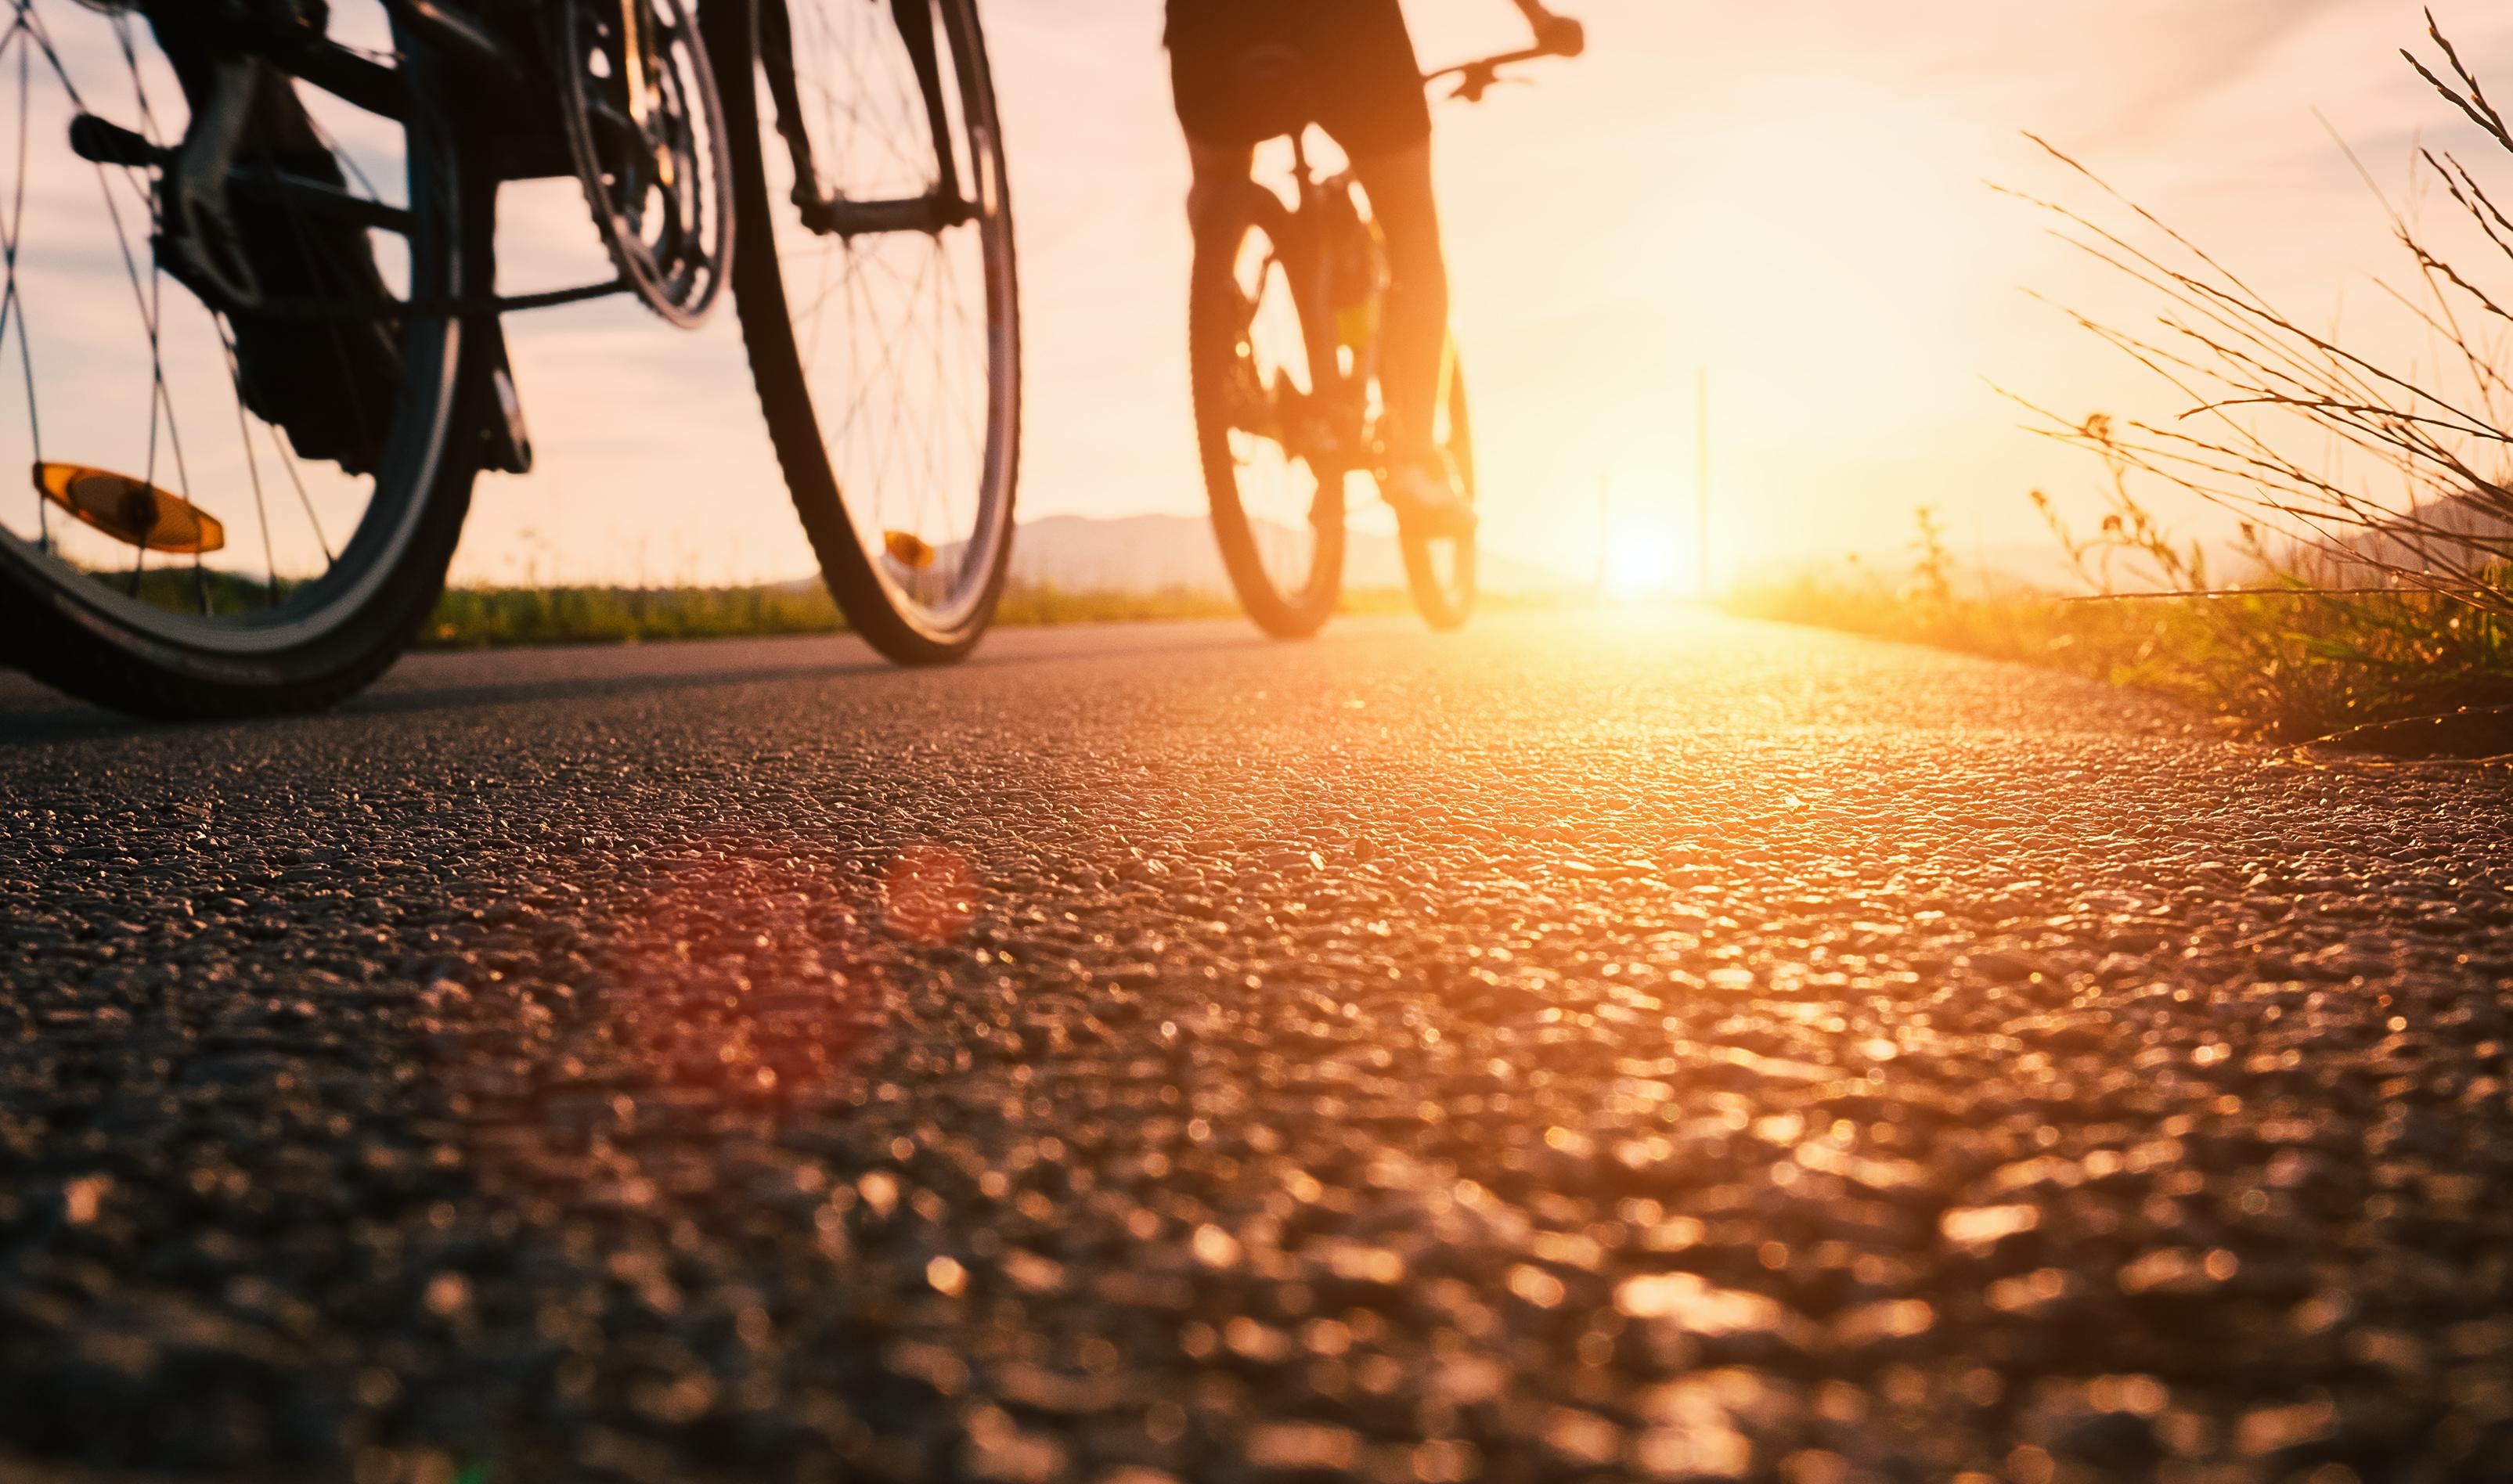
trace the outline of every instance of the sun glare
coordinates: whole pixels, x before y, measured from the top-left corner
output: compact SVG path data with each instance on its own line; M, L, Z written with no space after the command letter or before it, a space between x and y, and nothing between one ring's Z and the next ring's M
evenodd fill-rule
M1673 554L1661 538L1619 545L1607 559L1607 593L1615 599L1625 600L1661 596L1673 589L1675 576ZM1652 534L1662 538L1662 531Z
M1604 542L1599 571L1605 596L1616 601L1634 601L1692 593L1695 583L1695 558L1689 495L1680 504L1664 489L1635 488L1622 490L1606 512L1599 538Z

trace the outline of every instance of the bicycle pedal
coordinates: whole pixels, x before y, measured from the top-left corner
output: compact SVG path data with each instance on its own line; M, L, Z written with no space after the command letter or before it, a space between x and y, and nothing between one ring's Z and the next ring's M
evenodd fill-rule
M33 467L37 491L86 525L128 545L172 555L203 555L225 547L224 524L182 497L142 481L108 471L69 463L46 462Z
M96 164L134 168L161 167L173 157L175 150L155 144L137 132L94 114L81 113L71 120L68 134L70 148L79 157Z

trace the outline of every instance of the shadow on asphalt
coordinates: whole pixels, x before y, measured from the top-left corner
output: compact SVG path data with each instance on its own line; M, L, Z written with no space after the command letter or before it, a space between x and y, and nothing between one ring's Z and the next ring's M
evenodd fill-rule
M374 688L320 716L344 718L401 716L558 700L598 700L640 694L710 689L773 682L917 674L871 655L850 641L847 654L790 662L621 675L581 673L583 666L629 663L702 650L722 641L693 641L685 644L479 651L477 656L426 650L413 658L432 666L455 665L470 657L489 664L537 662L575 667L577 673L541 674L515 680L474 681L451 678L414 683L398 670ZM1081 659L1117 659L1144 654L1256 650L1276 643L1251 631L1214 632L1215 624L1116 625L1061 630L1010 630L958 668L977 672ZM0 749L288 723L294 719L248 719L225 722L173 722L134 718L80 703L11 674L0 678Z
M301 718L258 718L219 722L163 722L130 717L63 698L51 706L0 708L0 748L133 736L230 730L318 719L408 715L554 700L596 700L627 695L727 687L765 682L875 674L893 668L878 660L851 660L629 677L587 677L476 683L445 683L363 693L333 709Z
M65 701L52 706L11 707L0 710L0 749L102 738L172 729L165 724L141 722Z
M404 715L553 700L597 700L629 695L718 688L784 680L821 679L876 674L892 668L878 660L852 659L802 664L754 666L716 670L632 676L591 676L525 681L440 684L366 692L334 709L329 715L344 717Z

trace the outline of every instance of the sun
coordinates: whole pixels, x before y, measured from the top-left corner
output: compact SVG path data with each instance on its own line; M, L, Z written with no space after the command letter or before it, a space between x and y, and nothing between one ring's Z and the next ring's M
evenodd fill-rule
M1668 550L1662 532L1650 532L1651 539L1639 540L1623 539L1608 557L1606 576L1607 595L1620 601L1663 595L1672 588L1674 576L1673 554Z
M1692 577L1692 542L1687 528L1679 524L1673 504L1662 491L1634 489L1613 502L1606 512L1599 537L1605 542L1600 569L1605 596L1619 602L1671 596L1689 589Z

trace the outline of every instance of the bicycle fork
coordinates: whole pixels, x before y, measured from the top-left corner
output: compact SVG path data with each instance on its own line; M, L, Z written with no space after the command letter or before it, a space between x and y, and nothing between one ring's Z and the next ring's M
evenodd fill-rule
M760 55L777 115L777 129L787 149L794 175L792 198L806 226L817 233L846 238L863 234L908 231L932 235L976 219L978 205L963 197L940 74L941 59L933 0L890 0L890 9L919 86L937 164L937 181L925 195L893 200L856 200L821 186L796 76L792 28L786 0L758 0L756 23Z

